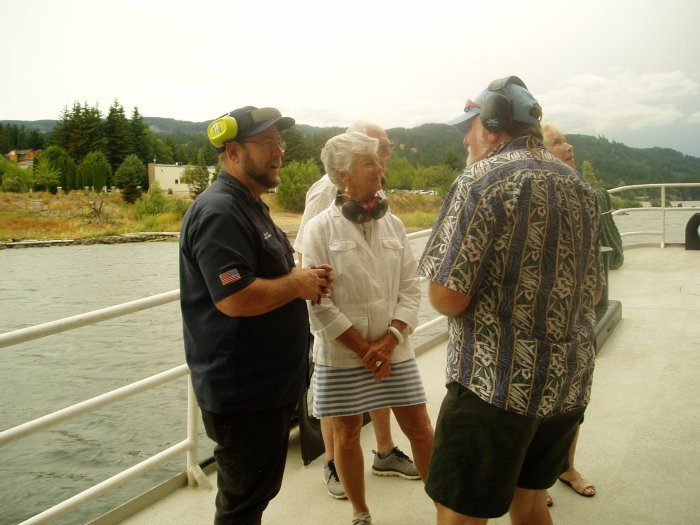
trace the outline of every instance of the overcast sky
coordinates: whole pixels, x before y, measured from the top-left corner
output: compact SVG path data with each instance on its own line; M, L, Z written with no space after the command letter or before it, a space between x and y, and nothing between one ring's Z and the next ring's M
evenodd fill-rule
M345 126L356 120L372 120L386 127L411 127L428 122L443 122L460 113L467 98L476 96L492 79L518 74L542 105L545 117L569 133L601 135L633 147L669 147L700 158L700 3L696 0L503 0L491 2L464 0L324 0L273 0L198 2L150 0L0 0L0 64L0 120L56 119L76 101L99 106L105 116L116 98L130 115L135 105L142 115L202 122L243 105L274 106L300 123L318 126Z

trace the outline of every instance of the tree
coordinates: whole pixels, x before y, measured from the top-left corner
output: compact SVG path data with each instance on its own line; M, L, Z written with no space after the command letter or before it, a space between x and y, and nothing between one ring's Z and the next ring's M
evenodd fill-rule
M416 175L416 168L406 158L394 155L388 161L386 169L386 179L385 188L390 189L401 189L408 190L413 187L413 181Z
M107 186L111 178L112 170L104 153L100 151L95 151L88 153L78 166L76 176L76 184L78 180L82 187L93 188L94 191L102 191L103 187Z
M115 171L122 163L128 155L134 153L134 141L133 132L129 122L126 117L124 110L116 98L110 109L104 125L104 133L106 140L106 154L111 167Z
M60 181L59 185L66 191L77 189L76 182L76 173L77 167L74 161L65 149L56 145L51 145L40 153L40 158L46 158L54 169L60 171Z
M597 179L596 173L590 161L586 160L582 162L582 174L584 179L590 186L594 188L602 186L601 182Z
M154 162L165 164L173 164L175 161L174 155L172 149L169 144L164 141L158 137L154 137L153 147L154 149Z
M55 187L60 184L61 179L61 175L60 171L54 168L47 157L43 157L38 160L32 171L31 180L34 185L44 188L45 191L49 191L49 187Z
M284 162L288 164L295 161L303 162L310 158L318 156L318 151L311 151L309 142L305 140L303 135L297 128L296 130L294 127L281 132L281 138L286 142L286 146L284 158Z
M314 160L309 159L304 162L293 162L282 167L280 171L281 182L277 189L277 201L286 210L297 213L303 211L305 203L305 199L306 193L312 184L321 177L321 173Z
M186 167L182 174L181 181L189 186L190 193L195 197L201 193L209 186L211 179L211 175L208 169L205 161L204 150L200 149L197 155L197 162L195 165Z
M455 179L459 172L446 165L422 167L417 168L417 174L413 182L413 189L420 189L433 190L437 191L439 196L445 197Z
M145 124L143 118L139 112L138 108L135 106L129 123L133 140L133 153L137 155L142 161L146 165L154 160L153 135Z
M105 140L101 114L98 107L91 107L75 102L71 111L65 108L52 132L48 143L63 147L78 164L92 151L106 151L106 140Z
M126 202L133 203L141 194L140 186L143 178L147 172L145 165L135 154L130 154L119 167L115 173L114 178L114 183L116 187L122 189L122 197Z
M28 176L30 172L29 170L21 168L18 164L8 161L0 154L0 177L1 187L3 192L26 192L29 188L29 183Z

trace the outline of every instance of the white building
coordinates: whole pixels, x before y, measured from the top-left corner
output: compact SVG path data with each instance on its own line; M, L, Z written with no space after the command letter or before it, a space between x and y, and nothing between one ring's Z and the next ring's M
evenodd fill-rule
M160 164L148 163L148 173L149 187L156 181L162 190L167 193L171 193L175 195L190 195L189 186L181 181L182 176L188 165L184 165L180 163L174 164ZM212 174L214 167L209 166L208 169Z

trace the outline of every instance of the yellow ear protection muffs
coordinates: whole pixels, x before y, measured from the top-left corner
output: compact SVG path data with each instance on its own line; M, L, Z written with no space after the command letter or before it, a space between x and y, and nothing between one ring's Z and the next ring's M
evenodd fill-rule
M387 199L376 195L367 205L345 194L339 193L336 198L336 203L341 203L341 211L344 217L354 223L361 224L374 220L380 219L387 213L389 204ZM342 202L344 197L349 197L350 200Z
M280 130L290 127L294 124L294 120L288 117L282 117L281 113L276 108L256 108L252 106L247 106L221 116L210 123L207 129L207 134L210 141L219 152L223 151L226 143L258 133L273 124L279 122L278 126ZM267 127L262 125L268 123Z
M217 149L223 148L226 143L234 140L238 132L238 124L236 119L228 114L226 114L218 118L209 124L207 130L207 134L210 141Z

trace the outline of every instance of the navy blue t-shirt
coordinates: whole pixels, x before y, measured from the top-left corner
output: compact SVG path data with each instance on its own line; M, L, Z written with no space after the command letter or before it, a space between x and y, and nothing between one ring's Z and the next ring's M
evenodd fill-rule
M257 278L274 278L288 274L294 265L293 250L285 235L271 220L266 204L252 196L244 185L223 170L212 185L196 198L183 220L180 238L180 291L186 359L191 371L193 386L200 407L206 411L222 414L254 411L278 407L297 399L305 385L308 363L307 357L309 332L308 315L305 301L298 299L267 313L257 316L232 318L220 312L214 304L251 284Z

